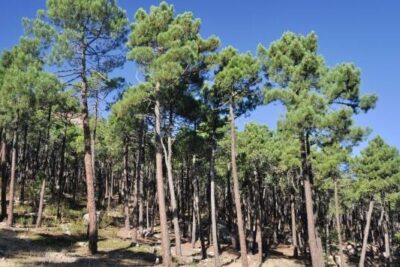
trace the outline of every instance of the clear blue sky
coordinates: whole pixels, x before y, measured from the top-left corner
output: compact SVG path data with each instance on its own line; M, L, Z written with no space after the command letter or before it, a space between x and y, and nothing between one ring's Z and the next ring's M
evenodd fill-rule
M319 35L320 53L324 55L327 63L332 66L341 62L353 62L362 69L362 92L375 93L380 97L376 109L365 115L359 115L356 120L359 125L371 127L373 131L371 137L379 134L390 144L400 148L400 87L399 83L400 75L400 1L394 0L377 1L373 0L338 0L332 1L310 0L284 0L276 1L254 0L241 1L237 0L170 0L178 12L191 11L198 17L202 19L202 33L204 37L214 34L220 37L223 45L232 45L242 51L254 51L259 43L268 46L270 42L279 38L284 31L290 31L305 34L313 30ZM22 32L21 17L33 17L37 9L45 7L45 0L28 1L24 0L0 0L0 50L9 48L16 43ZM274 128L277 118L282 114L282 108L277 105L268 107L260 107L248 117L239 119L239 128L247 121L255 121L259 123L265 123ZM138 7L148 8L151 4L156 4L160 1L119 0L119 4L126 10L130 19ZM136 81L132 64L127 64L119 73L132 82Z

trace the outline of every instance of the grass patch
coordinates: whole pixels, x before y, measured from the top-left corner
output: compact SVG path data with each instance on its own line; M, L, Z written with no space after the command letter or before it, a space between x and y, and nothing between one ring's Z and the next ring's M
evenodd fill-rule
M106 251L110 251L114 250L123 249L129 248L131 246L131 242L129 241L125 241L117 239L106 239L98 242L98 245L99 249Z

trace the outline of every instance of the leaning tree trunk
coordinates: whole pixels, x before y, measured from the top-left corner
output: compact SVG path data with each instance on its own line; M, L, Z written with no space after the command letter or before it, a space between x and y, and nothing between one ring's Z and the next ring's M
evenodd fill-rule
M6 201L7 189L7 171L6 146L6 136L5 131L4 129L2 133L1 144L1 148L0 155L1 159L0 163L1 173L1 181L2 185L1 190L1 214L0 221L2 221L7 215L7 205Z
M364 231L363 242L360 258L359 265L359 267L364 267L364 265L366 253L368 242L369 231L372 214L374 205L374 201L372 199L369 204L369 209L367 214L366 223Z
M173 221L175 238L175 242L176 248L175 246L176 255L181 256L182 254L181 248L180 231L179 225L178 214L176 199L174 187L172 168L172 143L171 138L172 137L168 136L167 144L167 148L164 147L165 162L167 169L168 182L170 194L170 198L173 217Z
M311 257L313 267L324 267L325 265L322 254L322 249L318 241L319 240L318 233L315 226L313 206L313 202L311 185L310 176L310 165L306 145L307 139L301 134L301 149L302 171L303 183L305 200L306 210L307 227L308 235L308 239Z
M155 106L154 110L155 114L155 124L156 146L156 174L157 190L159 210L160 221L161 235L161 239L163 258L163 266L172 266L170 251L170 242L168 233L168 229L166 213L165 201L164 190L163 175L162 156L163 151L161 141L161 128L160 105L160 85L157 81L155 89Z
M9 193L9 202L7 214L8 214L7 221L7 226L12 228L13 224L13 219L14 203L15 183L16 170L17 150L17 131L16 127L13 131L12 151L11 166L10 184Z
M231 141L231 168L233 184L235 204L236 208L238 229L239 235L240 249L242 261L242 267L248 267L247 251L246 242L246 238L244 226L241 206L239 185L237 169L236 162L236 134L235 123L234 106L233 97L231 97L229 106L230 112Z
M91 143L91 133L89 123L88 96L88 83L86 75L86 59L85 57L86 51L82 48L81 65L82 70L80 75L82 80L81 87L81 103L82 121L84 140L84 166L86 179L87 195L87 207L89 215L89 224L88 228L89 240L89 250L91 254L97 254L97 221L96 214L95 195L94 180L93 165Z
M42 223L43 206L44 204L45 189L46 183L46 177L43 177L42 180L42 182L40 194L39 209L37 214L36 227L36 228L40 228Z
M338 187L338 180L336 177L334 180L334 188L335 208L336 228L337 232L338 240L339 253L340 259L340 267L342 267L346 266L345 261L344 263L343 247L342 236L339 211L339 206Z

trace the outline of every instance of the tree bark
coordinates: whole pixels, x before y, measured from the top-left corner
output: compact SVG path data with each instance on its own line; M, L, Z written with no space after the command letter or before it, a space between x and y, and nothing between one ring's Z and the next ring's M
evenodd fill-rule
M138 190L138 200L139 212L138 216L139 232L142 236L143 232L143 204L144 190L143 186L144 172L145 150L145 142L144 125L145 123L143 118L141 123L139 141L139 153L138 174L138 178L137 176L139 189Z
M111 177L109 178L111 179L110 184L108 195L107 204L107 214L109 214L110 209L111 205L111 201L113 197L114 178L114 173L112 169L112 165L110 168L111 175L110 173Z
M296 216L295 203L295 197L293 193L292 192L290 197L291 201L291 204L290 202L291 208L291 223L292 241L293 251L293 255L296 259L298 256L298 251L297 232Z
M343 247L342 236L339 211L339 206L338 187L338 179L336 178L334 178L334 188L335 208L336 228L338 238L338 242L340 261L340 267L345 267L346 265L344 261Z
M64 129L64 133L62 141L62 145L60 155L60 167L58 176L59 178L58 198L57 199L57 219L61 219L61 215L60 208L61 201L63 197L64 190L65 184L64 170L65 166L65 155L66 141L66 137L67 127L65 124Z
M196 239L196 221L197 223L196 216L196 211L195 206L196 208L195 196L193 196L193 201L192 218L191 236L191 242L192 248L195 248Z
M242 261L242 267L248 267L247 251L246 242L246 238L244 226L241 206L239 184L237 171L236 160L236 134L235 123L234 106L234 102L233 97L231 97L229 106L230 112L230 117L231 139L231 169L234 191L234 196L237 216L237 220L239 236L240 248L241 255Z
M214 266L220 266L218 246L218 235L217 220L216 211L215 190L215 157L216 145L214 136L213 132L212 141L211 155L210 162L210 192L211 212L212 234L213 245L214 257Z
M36 228L40 228L42 223L42 217L44 201L45 191L46 182L46 178L44 177L43 176L42 182L40 194L39 208L38 210L36 224Z
M173 175L172 170L172 141L170 136L168 136L167 145L167 149L164 145L163 148L164 148L165 162L167 169L168 182L170 195L171 205L173 217L173 221L175 238L175 247L176 255L181 256L182 254L181 248L180 231L179 225L178 214L176 199L174 187Z
M363 243L360 257L359 266L360 267L364 267L366 252L367 249L369 232L371 219L374 205L374 201L372 199L369 204L369 207L367 215L365 228L364 230Z
M201 246L202 255L202 259L206 259L207 258L207 254L205 246L202 224L202 222L200 210L199 195L200 191L199 184L198 176L195 173L196 168L195 167L196 158L197 157L193 156L193 169L194 177L193 181L194 205L193 209L197 218L198 222L199 235ZM195 226L194 229L195 231ZM192 245L193 247L193 242Z
M389 231L388 222L389 220L388 215L385 209L385 206L382 207L384 215L383 221L383 225L384 243L385 251L384 256L386 263L387 266L390 266L392 260L391 255L390 242Z
M94 181L93 164L91 144L91 134L89 122L88 97L88 83L86 75L86 57L85 44L82 44L81 65L81 77L82 81L81 86L81 103L82 121L84 140L84 166L86 179L87 199L87 207L89 215L89 223L88 227L89 241L89 250L91 254L97 254L97 225Z
M259 176L258 171L255 171L255 179L257 183L258 188L254 188L256 205L255 204L256 211L255 209L256 223L256 241L258 248L257 261L259 266L261 266L263 262L263 243L262 245L263 239L262 217L263 215L263 199L262 192L263 188L262 183L262 178Z
M13 224L13 219L14 203L15 183L16 170L17 150L17 131L16 127L13 131L12 151L11 166L10 184L9 187L9 202L7 214L8 214L7 221L7 226L12 228Z
M130 229L130 223L129 204L129 180L128 161L128 145L126 140L125 139L123 160L124 168L123 172L124 178L123 186L124 204L124 214L125 218L124 225L125 230L129 231Z
M170 251L170 242L168 233L168 229L166 213L165 201L164 190L163 175L162 156L163 151L161 141L161 128L160 105L160 85L157 81L155 89L155 106L154 110L155 114L155 125L156 147L156 174L157 190L159 210L160 221L161 231L161 241L162 245L163 261L162 261L164 266L172 266Z
M308 239L310 250L311 258L313 267L324 267L325 265L322 254L322 247L318 243L319 238L315 226L313 206L313 202L311 185L310 176L311 176L310 171L309 161L306 144L307 140L301 133L300 139L301 145L302 172L303 181L304 193L305 198L307 226L308 235Z
M6 135L5 130L3 130L1 138L1 148L0 155L1 159L0 163L1 173L1 180L2 184L1 191L1 214L0 221L3 221L4 217L5 219L7 215L7 198L6 200L7 192L7 156L7 152Z

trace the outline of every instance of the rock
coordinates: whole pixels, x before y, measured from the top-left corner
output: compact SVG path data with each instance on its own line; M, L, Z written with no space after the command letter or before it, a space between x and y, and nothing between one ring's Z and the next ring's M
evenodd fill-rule
M86 225L90 224L89 223L89 213L85 213L87 214L84 214L83 219L83 223ZM97 226L98 228L100 221L101 211L96 211L96 214Z
M134 234L134 230L130 229L131 230L125 230L127 229L124 228L120 229L117 233L117 237L124 240L129 239L133 239L135 232Z
M64 233L64 234L69 235L71 235L70 226L70 224L61 224L60 227Z
M83 247L87 246L87 242L79 241L81 242L77 242L77 245L81 247Z

